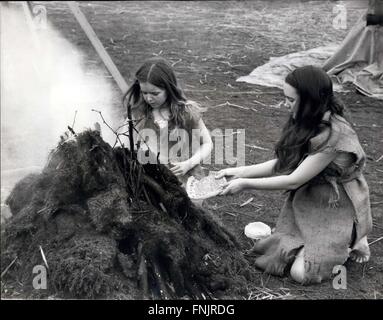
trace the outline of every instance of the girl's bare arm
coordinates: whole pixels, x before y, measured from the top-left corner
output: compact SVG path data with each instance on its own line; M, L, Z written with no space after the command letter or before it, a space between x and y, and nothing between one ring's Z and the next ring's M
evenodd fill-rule
M268 177L273 175L273 171L274 167L277 162L277 159L273 159L262 163L249 166L244 166L233 168L229 168L221 170L217 175L217 178L220 178L224 176L230 176L234 178L249 178Z
M288 175L283 175L271 177L250 179L248 178L242 178L233 180L228 183L222 194L236 193L245 189L275 190L294 190L306 183L326 168L336 157L336 152L332 153L317 153L317 154L308 156L298 167L295 171Z
M213 145L211 137L209 132L205 124L201 118L198 123L198 128L196 128L198 132L198 135L193 136L193 139L197 138L200 141L202 141L200 146L197 151L193 154L189 160L190 163L192 167L193 167L200 163L205 159L207 159L211 154L212 148L213 150Z

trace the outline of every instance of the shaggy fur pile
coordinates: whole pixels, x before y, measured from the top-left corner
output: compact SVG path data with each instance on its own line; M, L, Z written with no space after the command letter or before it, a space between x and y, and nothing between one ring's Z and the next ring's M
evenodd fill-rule
M194 206L176 178L164 165L141 165L132 159L128 150L120 148L113 149L110 145L104 142L97 131L85 131L75 138L60 143L52 153L42 173L27 176L16 185L7 201L13 215L6 225L2 245L1 257L3 270L17 255L17 262L4 279L5 283L13 278L22 283L27 295L36 296L36 290L32 289L33 267L44 263L39 247L43 249L48 265L48 290L38 293L40 298L52 294L68 298L96 298L155 299L190 298L199 299L227 295L240 297L241 293L238 288L244 288L251 277L248 264L239 250L236 240L211 213Z

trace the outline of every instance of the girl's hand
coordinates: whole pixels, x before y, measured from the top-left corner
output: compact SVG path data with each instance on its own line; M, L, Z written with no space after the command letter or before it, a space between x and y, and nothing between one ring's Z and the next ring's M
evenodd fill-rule
M172 163L173 167L169 169L177 176L182 176L192 169L192 167L189 161L184 161L182 162Z
M220 195L235 194L240 192L245 189L245 184L243 179L235 179L233 180L232 180L225 185L223 190L220 194Z
M234 178L238 178L242 177L242 173L240 168L229 168L221 170L215 175L216 180L226 176L229 177Z

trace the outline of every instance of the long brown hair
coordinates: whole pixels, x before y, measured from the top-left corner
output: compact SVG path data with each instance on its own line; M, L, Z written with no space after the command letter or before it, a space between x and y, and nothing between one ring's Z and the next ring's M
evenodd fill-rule
M308 152L309 140L319 133L319 127L322 121L325 112L329 111L333 114L337 114L343 117L345 108L334 96L333 91L333 87L331 79L323 69L312 66L305 66L296 69L287 75L285 81L297 90L300 99L295 118L291 115L284 127L280 138L275 147L275 153L278 160L274 169L275 172L290 172L296 168Z
M154 58L146 60L137 71L135 75L135 81L123 97L123 101L131 104L133 112L137 111L142 114L142 116L147 117L152 109L150 105L146 103L141 92L140 83L147 82L166 91L167 95L167 99L166 103L169 105L171 116L170 120L177 126L181 127L185 127L186 117L191 112L203 112L204 108L199 108L196 103L192 103L193 108L188 108L189 104L182 90L178 85L175 74L172 68L166 60L162 58Z

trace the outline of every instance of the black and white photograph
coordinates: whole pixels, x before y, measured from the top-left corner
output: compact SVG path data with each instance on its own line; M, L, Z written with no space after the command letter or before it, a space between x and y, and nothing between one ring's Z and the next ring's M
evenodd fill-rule
M228 317L232 319L246 319L242 306L250 313L263 301L383 300L383 0L248 0L231 1L0 1L1 151L1 300L120 300L141 302L139 319Z

